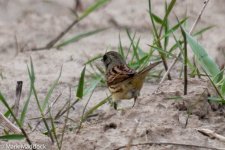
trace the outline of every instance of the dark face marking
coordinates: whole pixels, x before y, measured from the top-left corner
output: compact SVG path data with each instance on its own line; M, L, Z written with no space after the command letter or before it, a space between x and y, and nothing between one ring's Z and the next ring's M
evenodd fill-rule
M106 68L108 67L111 61L110 56L109 58L106 54L104 55L102 60Z

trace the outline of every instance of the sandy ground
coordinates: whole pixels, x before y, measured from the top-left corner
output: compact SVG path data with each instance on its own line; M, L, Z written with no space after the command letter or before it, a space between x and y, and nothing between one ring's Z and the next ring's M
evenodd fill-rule
M99 10L87 17L69 32L64 39L68 38L75 34L80 33L98 28L110 27L108 30L82 40L58 50L55 49L33 52L29 48L42 46L54 37L72 22L75 16L71 11L74 7L74 0L58 1L0 0L0 72L4 76L0 81L0 88L9 103L13 105L15 98L15 93L16 81L22 80L24 84L21 102L22 107L28 95L29 87L29 80L27 72L27 65L31 56L33 60L36 74L36 87L41 101L43 100L49 87L58 76L61 67L63 64L63 70L59 85L53 94L51 100L54 100L61 92L62 95L54 107L53 113L57 112L69 97L69 86L72 85L72 96L74 97L74 87L77 83L84 62L90 57L104 53L106 49L117 50L119 40L118 37L120 33L125 47L129 44L124 28L127 27L136 32L141 38L140 46L145 50L148 50L148 44L152 42L151 29L150 21L147 13L148 5L147 0L114 0ZM183 88L181 80L175 79L172 81L168 81L161 85L156 94L157 84L158 80L150 83L146 83L139 98L139 102L134 108L119 112L112 110L109 105L105 105L98 111L99 115L89 120L84 125L79 134L77 134L73 131L67 131L64 139L63 149L67 150L71 149L114 149L120 146L126 145L131 136L134 134L133 143L154 142L169 142L191 144L220 148L224 148L225 144L216 139L212 139L199 133L196 129L203 128L211 129L222 135L225 135L224 121L224 113L218 110L212 111L211 107L206 101L208 92L206 92L209 86L208 81L196 79L191 79L189 87L188 96L183 97L182 92ZM224 55L220 54L224 52L225 18L225 1L222 0L210 1L196 29L212 25L216 26L202 35L199 40L204 46L212 57L217 59L220 64L224 64ZM174 13L180 17L184 17L186 12L189 17L189 26L192 25L202 6L203 0L199 1L189 0L178 0L175 8ZM132 147L132 149L155 149L159 150L174 149L198 149L193 147L183 147L167 145L146 145L142 146ZM40 116L34 97L32 97L26 122L34 126L37 122L29 119ZM107 96L108 89L104 88L99 88L94 94L87 108L89 108ZM30 135L35 143L43 143L48 146L48 149L56 149L56 145L51 145L49 139L39 133L35 132ZM185 108L192 104L195 100L200 103L193 110L186 128L184 128L184 119L187 115L186 109L181 109L181 105ZM87 98L82 102L76 105L74 110L71 111L70 118L77 120L80 115ZM164 8L162 1L152 0L154 12L162 16ZM88 7L94 0L83 0L84 8ZM136 123L135 119L140 121L136 133L132 133ZM170 19L171 25L176 24L176 18L171 14ZM176 96L181 96L180 101L171 100L170 98ZM0 145L4 146L7 142L0 141ZM1 113L7 109L0 106ZM124 105L130 105L131 101L126 101ZM70 121L72 127L75 124ZM9 143L20 143L18 141Z

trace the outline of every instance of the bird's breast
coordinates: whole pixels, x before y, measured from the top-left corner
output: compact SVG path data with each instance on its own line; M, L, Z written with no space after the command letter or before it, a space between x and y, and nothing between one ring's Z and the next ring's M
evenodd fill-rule
M142 84L141 84L135 80L136 81L131 81L126 83L122 83L114 85L109 86L109 91L111 92L113 100L130 99L136 97L138 97L142 86Z

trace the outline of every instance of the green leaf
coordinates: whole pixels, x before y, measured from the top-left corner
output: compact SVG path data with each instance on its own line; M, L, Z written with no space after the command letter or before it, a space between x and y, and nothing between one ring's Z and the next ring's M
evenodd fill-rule
M79 34L80 35L76 35L71 38L64 41L57 45L56 44L56 48L59 48L67 45L78 41L89 36L96 34L105 30L109 28L101 28L103 29L99 29L83 33Z
M85 74L86 66L85 66L82 71L81 74L79 81L78 87L76 95L78 98L82 99L83 95L84 87L84 78Z
M11 135L6 135L0 136L0 140L22 140L26 137L24 135L20 134L9 134Z
M42 107L41 106L42 111L45 109L48 102L53 92L53 91L58 84L59 82L59 80L61 76L62 71L62 67L61 66L60 72L57 78L54 82L50 89L49 90L44 100Z
M83 19L91 13L104 5L110 1L111 0L98 0L98 1L85 10L81 16L80 15L79 20L82 20Z
M204 50L203 46L198 43L189 33L185 32L186 36L187 36L187 40L191 48L197 59L202 67L206 72L208 74L212 77L215 77L219 72L220 74L220 70L218 66L213 60L207 53L205 49ZM216 83L220 81L221 80L221 76L218 76L215 80Z

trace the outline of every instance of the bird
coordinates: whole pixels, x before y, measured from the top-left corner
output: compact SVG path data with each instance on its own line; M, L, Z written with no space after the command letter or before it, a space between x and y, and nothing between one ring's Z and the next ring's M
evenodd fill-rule
M107 86L112 96L112 100L114 108L115 109L117 109L117 101L125 99L130 99L134 98L134 102L132 108L133 108L139 95L140 95L140 91L142 88L145 78L150 70L162 62L163 61L159 61L151 64L146 67L140 71L138 73L136 70L132 69L127 65L125 60L123 58L118 52L114 51L109 51L104 54L102 58L102 61L106 69L105 74Z

